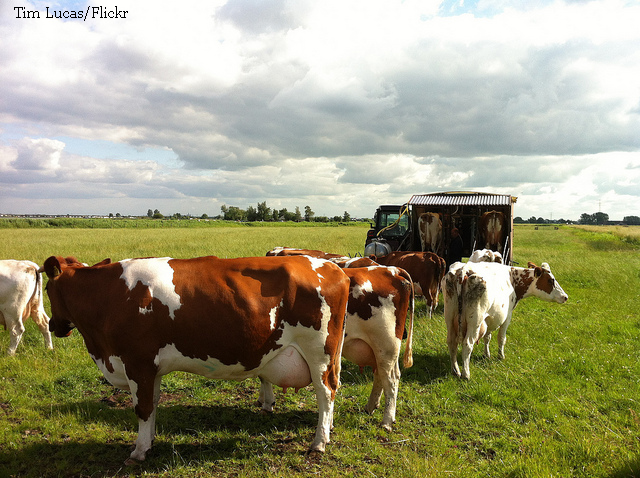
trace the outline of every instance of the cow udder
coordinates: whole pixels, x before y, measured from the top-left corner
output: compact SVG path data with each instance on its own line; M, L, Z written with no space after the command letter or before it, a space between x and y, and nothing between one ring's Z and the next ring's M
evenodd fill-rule
M375 372L377 365L375 355L370 345L362 339L358 339L350 340L346 339L343 348L343 357L353 363L355 363L359 366L361 371L366 366L371 366Z
M311 379L310 370L308 364L295 347L289 346L282 350L279 354L265 365L260 372L259 376L265 380L284 389L293 388L297 390L305 387L311 383Z

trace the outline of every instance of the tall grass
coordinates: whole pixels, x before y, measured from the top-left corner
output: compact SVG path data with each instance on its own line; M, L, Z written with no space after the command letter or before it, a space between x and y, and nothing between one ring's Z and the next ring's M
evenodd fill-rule
M211 381L178 372L164 378L154 449L140 467L122 467L138 431L129 396L107 384L89 358L80 335L54 340L55 351L46 351L41 337L31 322L15 357L0 356L0 476L12 476L363 476L619 477L640 475L640 370L638 366L640 319L637 309L640 280L640 247L622 239L569 227L557 229L516 226L514 259L521 264L547 262L570 298L566 305L550 304L530 297L519 304L509 329L505 360L483 359L478 346L472 357L470 382L461 381L451 376L441 304L430 321L423 300L418 302L414 342L414 367L403 371L399 392L397 422L391 434L380 429L381 411L369 416L362 411L371 388L371 370L361 374L354 365L343 361L342 386L337 397L332 440L322 457L303 454L313 434L317 417L315 398L310 387L296 394L277 392L276 413L264 417L253 405L259 389L255 379L242 382ZM0 230L0 256L43 261L48 255L74 255L86 262L150 255L184 257L211 254L226 257L262 254L279 244L351 254L362 251L366 228L274 228L270 227L152 230ZM0 333L0 350L8 347L8 333Z
M71 255L84 262L94 263L108 257L115 261L133 257L164 256L183 258L211 255L222 257L261 256L274 247L279 246L320 249L352 256L363 252L365 236L369 225L360 223L349 227L300 227L295 225L267 227L214 227L210 228L94 229L0 229L0 258L30 259L41 264L50 255L66 256Z

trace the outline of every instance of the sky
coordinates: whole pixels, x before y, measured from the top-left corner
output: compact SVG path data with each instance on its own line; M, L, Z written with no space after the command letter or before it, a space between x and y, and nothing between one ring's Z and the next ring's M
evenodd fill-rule
M0 214L100 214L145 215L149 209L171 214L218 215L222 205L246 208L266 201L271 209L311 208L317 216L372 217L378 204L402 204L416 194L444 191L480 191L517 196L515 216L578 219L582 213L604 212L616 221L640 211L640 1L621 0L321 0L187 0L183 2L151 0L109 2L0 0Z

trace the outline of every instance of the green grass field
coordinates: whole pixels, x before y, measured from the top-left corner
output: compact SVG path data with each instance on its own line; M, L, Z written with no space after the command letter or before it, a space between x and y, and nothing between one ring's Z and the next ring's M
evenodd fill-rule
M54 339L54 352L47 351L32 321L14 358L3 355L9 343L8 333L0 330L0 476L93 476L315 476L476 477L640 477L640 368L637 362L640 349L640 245L612 231L527 226L516 226L514 260L522 264L547 262L570 298L564 306L530 298L519 303L507 335L506 360L484 359L478 346L471 360L471 382L460 381L451 375L441 303L431 320L421 299L418 303L414 341L414 367L403 371L398 400L397 423L390 434L380 428L381 410L370 416L363 411L371 386L371 370L362 374L351 364L343 361L342 386L337 396L332 440L322 457L304 454L316 428L317 408L311 386L297 393L276 391L276 412L266 417L255 407L259 381L229 382L208 380L179 372L164 377L155 444L144 464L128 468L123 465L138 432L129 394L110 387L91 360L77 331L67 339ZM29 229L0 228L0 258L29 259L41 263L50 255L74 255L86 262L141 256L191 257L210 254L225 257L261 255L278 244L352 254L362 251L367 227L260 227L81 229L53 228Z

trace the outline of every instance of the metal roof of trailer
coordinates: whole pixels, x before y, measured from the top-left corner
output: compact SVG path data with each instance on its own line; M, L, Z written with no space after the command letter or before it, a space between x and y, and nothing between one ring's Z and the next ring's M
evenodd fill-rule
M417 195L413 195L408 203L409 205L428 206L509 206L517 201L517 197L507 195L473 192L447 192L443 193L436 193Z

